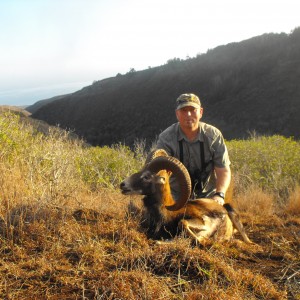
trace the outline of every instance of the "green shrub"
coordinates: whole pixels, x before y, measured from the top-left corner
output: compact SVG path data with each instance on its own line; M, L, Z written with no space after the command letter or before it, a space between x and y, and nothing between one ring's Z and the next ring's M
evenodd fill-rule
M121 181L129 175L139 170L143 165L145 154L145 142L136 143L134 152L124 145L119 144L109 147L87 147L81 140L72 138L68 132L57 128L49 127L47 134L39 133L32 125L21 122L20 116L10 113L0 114L0 172L6 175L1 177L0 197L9 197L9 194L16 195L23 201L30 198L39 201L43 200L47 202L60 202L71 197L75 198L74 194L84 187L92 190L104 188L117 189ZM279 197L286 199L289 194L300 182L300 143L292 139L276 135L269 137L262 136L244 140L227 141L235 180L235 189L239 192L243 192L251 185L257 185L265 191L272 193Z
M77 159L77 165L80 173L84 181L90 184L94 188L104 187L111 188L117 188L122 180L131 173L136 172L140 168L142 164L141 160L137 159L132 151L126 146L120 144L110 147L93 147L85 149L83 156Z
M265 190L275 193L280 197L286 198L291 190L293 190L300 181L300 144L291 138L287 138L279 135L255 137L248 140L235 140L227 142L229 152L233 170L235 175L239 177L239 190L246 188L247 185L255 183Z
M50 127L47 135L41 134L29 124L25 124L21 121L19 116L11 113L0 115L0 169L2 174L5 174L5 178L2 178L2 190L3 197L10 199L17 198L18 202L25 203L28 201L51 202L52 203L71 196L75 186L80 186L80 174L78 173L74 163L74 158L82 155L82 143L80 140L70 139L68 132L56 128Z
M23 188L19 192L22 198L20 202L30 198L38 201L55 202L60 202L64 199L72 197L77 190L81 189L84 185L91 189L111 188L112 189L118 188L120 182L128 175L138 170L142 166L143 160L142 149L137 146L135 153L127 147L120 144L109 147L87 147L78 139L71 138L69 133L58 128L49 127L47 135L41 134L30 125L22 122L19 116L11 113L7 113L0 115L0 155L1 169L2 173L6 173L7 186L13 181L19 186ZM16 194L15 187L10 194Z

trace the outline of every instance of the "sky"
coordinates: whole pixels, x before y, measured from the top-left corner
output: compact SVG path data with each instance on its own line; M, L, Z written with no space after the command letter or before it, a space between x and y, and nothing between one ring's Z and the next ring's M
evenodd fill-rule
M178 58L194 57L218 46L241 41L266 33L289 33L300 25L300 0L148 0L0 0L0 105L9 105L24 106L33 104L40 100L76 91L93 83L93 81L115 76L119 73L124 74L133 68L137 71L165 64L169 59Z

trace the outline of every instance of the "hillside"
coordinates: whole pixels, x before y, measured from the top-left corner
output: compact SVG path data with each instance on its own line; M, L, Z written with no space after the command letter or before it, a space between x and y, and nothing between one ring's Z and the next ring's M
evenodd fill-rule
M64 94L66 95L61 95L42 100L38 101L32 105L29 106L25 108L28 112L33 113L35 112L41 107L56 100L66 97L66 96L70 94Z
M90 143L94 145L109 145L120 142L131 146L136 139L146 139L148 143L152 142L161 131L172 123L176 121L174 113L174 101L179 94L186 92L194 92L200 96L205 111L203 121L213 124L221 129L226 139L244 138L254 131L261 134L270 135L277 134L299 138L300 119L298 115L300 111L300 28L296 28L291 34L266 34L237 43L220 46L196 57L183 60L173 58L164 65L137 72L133 70L124 75L119 74L115 77L97 81L81 90L44 105L32 114L33 118L43 120L50 124L55 125L59 124L63 128L74 129L77 134L83 137Z
M65 132L65 130L50 125L46 122L41 120L34 119L30 117L31 114L26 110L20 107L3 105L0 105L0 117L12 114L13 115L15 115L19 117L21 122L24 126L32 126L36 132L37 133L41 133L47 136L47 135L51 134L51 132L55 131L63 133ZM73 132L68 132L68 138L71 139L77 139L80 137Z
M245 244L237 233L232 241L209 243L203 246L196 244L183 233L175 237L172 242L160 245L146 235L140 210L142 205L141 195L122 195L119 189L119 182L142 167L146 158L139 153L134 153L122 144L111 147L86 147L81 140L69 138L69 133L52 127L48 135L38 133L32 124L24 123L24 118L14 113L0 113L0 177L0 299L35 300L69 300L73 299L104 300L121 299L125 300L168 299L209 300L213 299L232 300L291 300L300 299L300 187L300 143L280 136L261 137L244 141L227 141L233 168L235 187L232 202L239 213L248 235L255 245ZM289 196L285 199L279 198L278 184L283 188L289 187Z

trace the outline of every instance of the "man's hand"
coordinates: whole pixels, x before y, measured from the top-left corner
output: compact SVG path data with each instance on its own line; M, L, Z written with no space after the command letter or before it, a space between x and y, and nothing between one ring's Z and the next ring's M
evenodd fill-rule
M217 195L213 195L212 199L221 205L223 205L225 202L223 198L221 196Z

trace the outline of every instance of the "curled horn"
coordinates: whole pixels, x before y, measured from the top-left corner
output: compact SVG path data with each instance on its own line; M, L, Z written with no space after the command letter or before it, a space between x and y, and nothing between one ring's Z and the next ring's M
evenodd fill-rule
M168 170L172 172L173 176L178 180L180 188L180 196L178 200L173 202L176 204L169 206L165 206L169 210L174 211L178 210L184 206L189 198L192 190L190 177L188 172L184 165L178 160L174 157L166 156L158 156L148 163L147 168L149 170L156 173L161 170Z
M145 162L145 166L149 164L152 160L158 157L163 156L167 157L168 155L168 154L165 150L161 149L157 149L152 151L148 154Z

